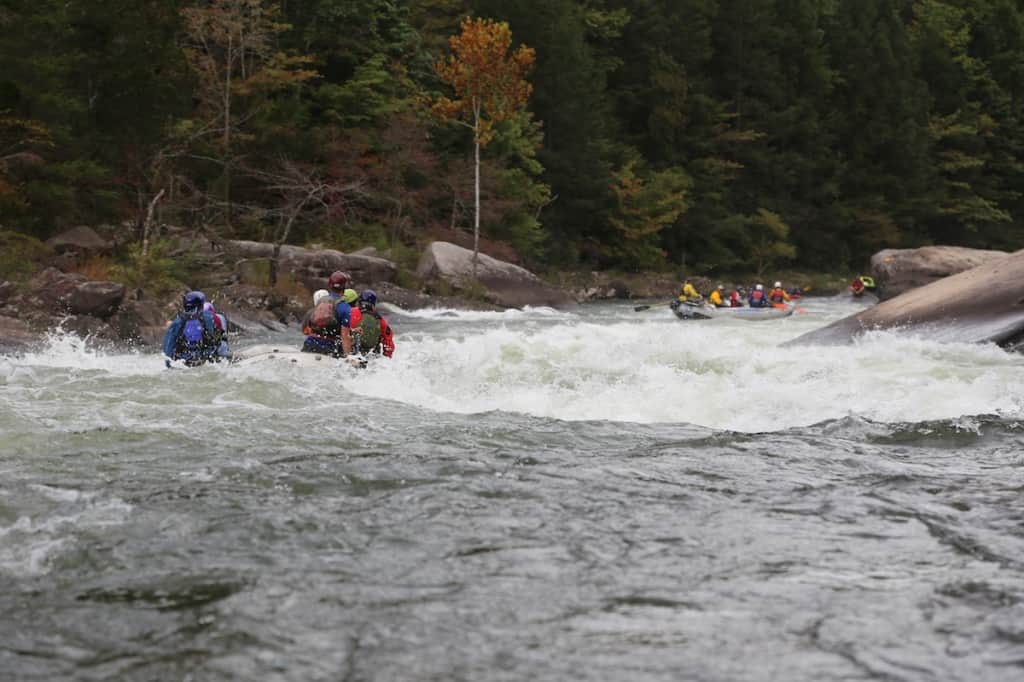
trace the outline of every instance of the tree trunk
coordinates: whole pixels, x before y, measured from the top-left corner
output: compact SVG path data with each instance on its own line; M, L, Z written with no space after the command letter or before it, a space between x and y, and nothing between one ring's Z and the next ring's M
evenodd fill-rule
M474 227L473 269L473 278L476 279L477 275L479 244L480 214L480 143L475 140L475 204Z
M223 135L222 139L224 159L224 198L226 214L226 224L230 231L232 218L230 189L231 185L230 155L231 111L231 94L232 72L234 60L233 36L229 33L227 46L225 84L223 99L224 121Z
M141 254L144 259L148 255L149 247L150 231L156 205L165 194L165 189L161 188L160 190L149 203L143 225L142 246Z

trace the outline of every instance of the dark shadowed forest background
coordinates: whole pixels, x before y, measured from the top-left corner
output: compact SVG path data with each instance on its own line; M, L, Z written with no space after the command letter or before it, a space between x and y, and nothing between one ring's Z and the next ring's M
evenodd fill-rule
M784 266L826 270L857 269L879 248L938 243L1011 250L1024 247L1024 1L1009 0L0 0L0 222L9 244L46 238L76 224L117 225L134 251L159 250L160 225L188 226L211 236L318 245L346 250L373 244L399 259L430 239L460 240L473 227L473 139L464 128L430 117L425 102L448 93L434 67L467 16L509 23L513 47L526 44L537 56L527 79L534 87L525 110L497 125L495 138L482 150L482 234L485 252L541 270L564 268L722 272Z

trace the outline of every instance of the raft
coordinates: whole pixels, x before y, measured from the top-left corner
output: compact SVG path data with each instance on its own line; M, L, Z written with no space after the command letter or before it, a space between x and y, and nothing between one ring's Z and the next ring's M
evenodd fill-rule
M673 302L671 308L678 319L718 319L763 320L777 319L792 316L796 306L752 308L748 307L727 307L721 308L706 304L699 304L677 303Z
M321 367L338 366L346 364L356 367L366 367L366 358L337 358L333 356L316 353L303 352L297 348L278 345L264 344L254 346L240 350L233 355L232 364L251 364L256 362L269 361L288 363L306 367Z

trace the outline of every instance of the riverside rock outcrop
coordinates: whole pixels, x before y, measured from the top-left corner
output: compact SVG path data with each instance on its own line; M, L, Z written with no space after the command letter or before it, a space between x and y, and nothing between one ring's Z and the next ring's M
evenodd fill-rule
M871 257L871 272L877 286L876 292L880 300L887 300L911 290L976 267L992 260L1005 257L1009 254L1003 251L983 250L951 246L928 246L914 249L884 249Z
M522 267L496 259L480 253L475 278L473 274L473 251L448 242L432 242L421 256L416 275L427 282L443 282L454 290L471 291L482 286L485 300L502 307L521 307L527 305L559 306L572 303L573 299L565 292L545 282L535 275Z
M322 287L327 277L336 269L349 273L354 283L365 284L394 280L398 271L397 264L383 258L366 255L347 254L331 249L314 250L296 246L282 245L278 255L278 271L289 274L312 290ZM260 262L269 265L274 253L274 243L232 240L223 243L225 253L237 259L252 271L258 271Z
M929 339L944 342L991 342L1007 348L1018 349L1024 341L1024 249L1004 257L991 259L981 265L912 290L822 328L800 336L784 345L802 345L813 344L832 345L845 343L872 330L898 329L910 333L927 334Z

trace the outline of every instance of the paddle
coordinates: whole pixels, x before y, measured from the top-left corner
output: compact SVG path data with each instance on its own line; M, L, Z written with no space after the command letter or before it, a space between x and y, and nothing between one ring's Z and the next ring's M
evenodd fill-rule
M642 305L634 307L634 311L638 312L647 310L653 307L658 307L671 304L673 302L671 301L666 301L648 305Z

